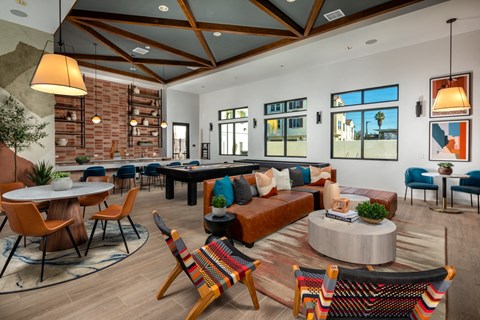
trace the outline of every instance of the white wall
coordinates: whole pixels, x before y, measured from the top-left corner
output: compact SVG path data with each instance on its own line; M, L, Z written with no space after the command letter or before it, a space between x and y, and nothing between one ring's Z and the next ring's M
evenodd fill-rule
M429 120L446 120L447 118L429 119L429 78L448 74L448 37L442 39L325 66L313 67L284 76L242 85L200 95L200 130L208 133L208 124L212 121L214 130L211 135L212 148L211 152L212 162L230 161L239 157L218 156L218 110L244 106L249 106L249 158L258 159L264 158L264 144L263 107L264 103L304 97L308 99L307 123L308 137L308 155L306 159L288 158L292 160L299 160L329 162L338 170L338 180L343 185L356 186L394 191L402 196L404 192L404 172L407 167L418 166L436 170L436 162L428 161L429 145ZM369 105L369 109L391 106L399 106L399 150L398 161L342 160L330 158L330 93L380 86L399 83L400 97L398 102ZM480 89L478 83L480 48L480 30L459 35L454 37L453 58L453 72L473 72L473 115L467 118L472 119L470 162L455 162L454 172L461 173L475 169L480 169L479 146L480 129L478 125L479 115L475 102L480 100ZM418 119L415 115L415 105L417 100L422 101L423 115ZM322 111L323 119L322 124L316 124L316 111ZM253 129L252 118L257 118L258 126ZM423 197L420 190L416 197Z
M190 159L199 159L200 157L199 122L199 98L197 94L194 94L168 89L166 95L167 106L166 111L166 118L169 126L164 130L164 138L165 136L164 146L166 142L167 150L167 156L172 157L172 143L173 135L172 122L190 123Z

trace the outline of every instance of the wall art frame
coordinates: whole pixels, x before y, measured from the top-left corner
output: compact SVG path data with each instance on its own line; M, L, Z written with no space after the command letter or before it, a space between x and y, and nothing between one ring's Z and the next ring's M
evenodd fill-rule
M452 86L457 87L462 86L472 107L471 109L452 111L433 111L433 106L437 94L440 89L445 88L448 84L449 79L449 75L431 78L430 79L430 118L450 117L461 116L468 116L472 114L473 105L471 97L472 97L471 89L472 89L472 72L465 72L465 73L452 74Z
M430 121L429 148L429 161L445 161L452 162L456 161L465 162L470 162L470 145L471 119L463 119L460 120Z

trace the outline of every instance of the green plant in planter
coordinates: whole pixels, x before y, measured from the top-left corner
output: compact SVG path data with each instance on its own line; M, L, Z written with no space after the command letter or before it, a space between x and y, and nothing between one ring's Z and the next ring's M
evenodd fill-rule
M26 174L29 179L36 185L45 185L49 184L52 178L53 171L55 167L48 162L44 161L40 161L34 165L31 171Z
M388 212L385 207L386 206L376 203L371 203L367 201L366 201L357 205L356 210L359 216L362 217L375 220L382 220L386 218L388 214Z
M90 160L91 159L87 156L79 156L75 158L76 162L79 164L88 163Z
M227 201L224 195L215 195L217 196L213 196L212 201L212 206L216 208L225 208L227 204Z
M450 168L454 166L455 165L449 162L442 162L437 164L439 165L437 166L444 168Z
M60 171L56 172L53 172L52 176L52 180L57 180L63 178L70 177L70 173L69 172L65 172Z

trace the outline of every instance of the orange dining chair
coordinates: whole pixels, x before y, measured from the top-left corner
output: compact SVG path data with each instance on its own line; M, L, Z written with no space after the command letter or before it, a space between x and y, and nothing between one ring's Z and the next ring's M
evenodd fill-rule
M102 240L106 239L105 238L105 234L107 227L107 222L110 220L116 220L118 224L125 246L127 253L129 253L129 250L127 244L120 221L124 218L127 217L132 227L139 239L141 238L130 216L135 202L136 196L140 187L139 186L134 188L130 189L126 197L123 205L119 205L115 204L109 206L103 210L98 212L91 217L90 216L90 220L95 220L85 253L85 256L87 256L90 245L95 232L96 227L99 220L105 221L103 232Z
M4 202L2 205L5 211L9 221L11 230L16 233L18 237L14 245L0 274L0 278L2 277L18 245L22 238L27 236L36 237L42 237L43 250L41 272L40 280L43 281L44 265L46 250L48 236L58 231L65 229L79 257L81 257L80 253L70 230L69 225L74 223L74 219L64 220L44 220L34 203L30 202L19 202L15 203L11 202Z
M80 207L83 207L83 217L85 217L85 211L87 206L93 206L98 205L99 212L101 209L101 203L103 202L106 208L108 208L108 205L106 201L109 196L109 191L105 191L100 193L78 197ZM104 182L109 183L109 176L89 176L86 178L86 182Z

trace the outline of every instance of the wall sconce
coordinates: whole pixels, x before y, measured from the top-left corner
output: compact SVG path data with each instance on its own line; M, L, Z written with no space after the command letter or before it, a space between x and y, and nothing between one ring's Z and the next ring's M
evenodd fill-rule
M417 101L416 104L415 109L416 117L420 117L422 113L422 105L420 101Z
M257 126L257 122L256 118L253 118L253 128L256 128Z
M209 131L213 131L213 123L209 123Z
M322 112L320 111L316 113L316 123L319 124L322 122Z

